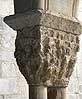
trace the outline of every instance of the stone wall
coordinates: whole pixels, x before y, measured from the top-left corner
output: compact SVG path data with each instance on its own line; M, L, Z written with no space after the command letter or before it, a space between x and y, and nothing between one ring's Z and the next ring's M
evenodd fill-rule
M25 79L23 77L20 73L16 64L16 61L15 61L13 53L14 53L15 47L14 45L16 36L16 32L14 31L6 25L5 24L4 22L3 24L3 17L7 16L8 15L13 14L14 10L13 9L13 3L12 1L14 0L0 0L0 99L28 99L28 92L27 92L28 90ZM82 69L81 63L82 55L81 57L82 50L81 52L82 48L82 42L81 40L80 47L81 47L79 52L78 55L79 56L78 59L77 63L75 67L75 69L71 78L67 93L68 99L82 99L82 75L81 77ZM82 39L82 36L81 37Z
M82 63L82 34L80 37L80 48L78 53L77 54L77 60L74 70L72 77L71 77L69 85L67 89L67 93L68 99L82 99L82 75L81 77L82 71L82 65L81 67Z
M77 60L74 70L73 74L70 81L69 86L67 89L68 92L67 93L68 99L82 99L82 65L81 67L82 63L82 36L81 34L79 38L80 40L80 48L78 53L77 54ZM82 17L81 19L82 13L82 0L79 0L79 4L77 12L77 18L80 19L78 20L82 22Z
M28 87L24 78L19 71L17 66L16 63L14 56L15 44L16 32L14 31L10 28L3 22L3 18L6 16L14 13L13 0L0 0L0 99L27 99L28 94L27 90L28 88L26 87Z

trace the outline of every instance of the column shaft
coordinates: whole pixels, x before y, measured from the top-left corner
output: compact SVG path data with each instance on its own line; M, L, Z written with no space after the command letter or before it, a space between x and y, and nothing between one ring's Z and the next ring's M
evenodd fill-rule
M58 88L50 87L52 88L48 88L48 99L66 99L66 88Z
M36 86L32 85L34 86L30 85L29 88L29 99L47 99L47 88L43 86Z

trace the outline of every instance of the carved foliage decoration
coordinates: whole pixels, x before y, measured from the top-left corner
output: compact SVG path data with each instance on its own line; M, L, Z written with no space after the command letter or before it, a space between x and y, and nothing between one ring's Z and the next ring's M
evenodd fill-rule
M17 62L18 65L21 72L24 76L29 84L37 84L37 85L41 84L49 86L61 87L65 87L68 85L69 79L73 71L74 66L76 58L76 52L77 52L79 47L78 44L79 44L78 35L73 34L71 33L67 33L63 31L57 30L43 26L33 26L35 27L26 28L22 29L17 32L17 36L15 46L16 46L15 55Z

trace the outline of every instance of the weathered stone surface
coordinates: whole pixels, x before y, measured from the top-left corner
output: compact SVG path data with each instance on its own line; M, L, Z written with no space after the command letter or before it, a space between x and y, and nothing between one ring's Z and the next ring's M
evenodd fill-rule
M72 74L74 66L76 59L76 52L77 52L79 47L78 44L79 42L78 37L80 34L80 32L79 32L81 29L80 24L75 22L69 21L71 20L62 19L64 20L62 25L60 25L61 27L54 28L56 24L52 18L56 20L57 19L61 20L61 18L50 15L49 16L49 17L45 14L47 17L43 18L43 20L47 20L48 21L41 21L43 22L41 26L39 25L32 26L23 28L23 29L18 30L15 45L16 46L15 55L17 62L18 65L21 72L24 76L29 84L30 85L42 85L58 87L65 87L68 85L69 79ZM48 24L47 22L49 22L46 18L50 18L51 22L53 25ZM77 29L74 28L73 25L80 28ZM69 27L72 23L72 27L73 28ZM64 27L67 25L67 28ZM71 30L72 28L74 29L75 30ZM75 32L78 31L79 33ZM59 21L58 22L59 24ZM68 24L69 22L69 25ZM64 30L65 29L67 30Z
M25 27L29 27L37 25L41 24L40 23L40 18L41 14L38 10L38 12L34 11L30 12L27 12L23 14L24 13L20 14L12 15L4 18L5 23L6 23L12 28L15 30L17 30L21 29ZM34 21L34 19L35 19L35 20Z
M4 18L5 23L6 23L12 28L15 30L19 30L24 28L27 27L34 27L36 25L40 25L48 27L55 29L62 30L60 31L65 31L69 33L70 32L74 34L81 34L82 29L80 24L77 22L73 22L75 21L70 20L60 17L55 16L47 13L43 11L39 12L40 11L29 11L31 12L27 12L25 13L19 14L8 16Z

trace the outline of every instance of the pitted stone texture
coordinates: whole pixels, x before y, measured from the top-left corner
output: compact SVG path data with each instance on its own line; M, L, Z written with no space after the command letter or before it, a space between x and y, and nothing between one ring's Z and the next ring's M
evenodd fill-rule
M29 84L35 84L39 85L42 84L48 86L62 87L66 87L68 85L69 79L73 71L74 66L76 58L76 52L77 52L79 47L78 45L79 41L78 39L78 35L74 34L70 32L70 33L63 31L54 29L44 26L33 26L35 27L26 28L19 30L17 34L16 43L15 41L16 48L15 55L17 62L18 65L21 72L24 76Z
M45 13L42 9L41 13L40 11L30 11L29 13L29 11L25 13L19 14L8 16L4 18L5 23L9 25L9 26L15 30L19 30L24 28L27 27L34 27L35 25L39 25L46 26L51 28L56 29L70 33L70 32L74 34L81 34L82 29L81 25L77 22L76 22L71 19L72 20L65 19L67 18L60 17L53 15L50 14L46 12Z
M11 27L16 30L18 31L17 36L15 44L16 46L15 56L17 61L17 63L21 72L26 79L29 84L43 85L50 86L61 87L65 87L68 85L69 79L73 71L74 66L76 58L76 52L77 52L79 48L78 44L79 44L78 36L81 34L81 29L82 31L81 25L77 22L52 15L50 14L37 11L32 11L12 16L6 17L4 21Z
M41 41L41 51L42 55L41 55L43 67L43 69L41 77L44 83L45 84L49 85L49 84L57 87L57 86L61 87L62 86L67 86L69 79L72 74L74 65L76 60L76 52L77 52L79 47L77 41L79 41L78 39L78 35L75 35L70 33L66 33L66 32L53 29L44 27L41 27L41 36L42 34Z
M31 83L31 82L35 83L38 81L34 79L36 77L34 77L38 68L39 68L41 61L40 55L39 54L41 45L40 47L40 34L39 27L35 27L33 28L26 28L20 31L18 31L15 44L16 46L15 56L20 70L23 74L25 77L27 81Z

